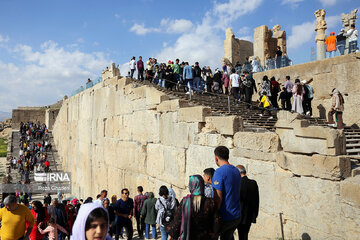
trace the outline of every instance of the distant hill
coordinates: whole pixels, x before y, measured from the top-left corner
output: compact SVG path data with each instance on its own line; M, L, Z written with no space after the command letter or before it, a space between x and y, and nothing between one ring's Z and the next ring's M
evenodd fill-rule
M12 114L8 112L6 112L0 111L0 121L3 121L4 119L11 118Z

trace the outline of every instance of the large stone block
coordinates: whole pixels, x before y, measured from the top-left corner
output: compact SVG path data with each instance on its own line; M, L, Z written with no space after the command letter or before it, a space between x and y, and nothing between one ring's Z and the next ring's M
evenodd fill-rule
M229 148L233 148L233 141L232 137L226 137L220 134L206 133L200 132L202 133L197 134L194 140L195 144L199 145L215 147L220 146L225 146Z
M349 177L351 174L351 165L350 158L346 156L330 156L318 155L316 154L312 156L314 163L314 176L322 178L335 180L338 179L343 179Z
M184 108L179 109L178 114L179 112L178 120L182 122L205 122L205 117L209 116L211 112L211 110L209 107L197 106L196 107L192 107Z
M316 154L316 153L325 155L328 154L327 140L326 139L314 138L310 138L296 137L294 133L294 130L290 129L276 129L276 133L280 136L281 145L284 151L289 152L297 153L312 154Z
M294 174L304 176L313 176L314 172L314 165L313 160L311 156L297 154L293 154L284 152L277 160L278 165L282 168L290 171Z
M202 146L196 145L191 144L188 148L186 152L186 176L195 175L193 174L198 174L202 175L204 169L212 167L216 169L217 167L215 162L214 151L215 147ZM188 180L187 178L185 184L188 185Z
M214 131L223 135L233 135L237 132L243 129L243 123L242 118L241 118L237 116L210 116L205 118L206 123L205 127L206 131L212 132Z
M153 87L148 87L146 93L146 100L148 105L160 104L161 103L164 101L165 101L169 100L169 96L157 90Z
M351 171L350 158L343 156L338 156L334 157L315 154L311 156L299 154L293 154L285 152L282 154L278 156L280 156L277 161L278 165L282 168L290 171L294 174L304 176L311 176L325 179L336 180L341 180L351 175Z
M280 143L278 135L274 133L268 132L270 133L264 133L242 132L237 132L234 136L234 144L235 146L240 148L247 149L264 152L276 152L280 150Z
M188 107L189 107L188 101L187 103L186 101L179 99L176 99L172 100L164 101L157 106L157 111L164 113L168 112L172 112L176 111L181 108Z
M176 112L170 112L165 114L161 114L160 119L160 140L162 144L177 147L187 148L190 144L194 142L196 134L200 133L201 127L202 127L200 123L196 123L176 122L178 115Z
M184 188L185 166L186 166L185 149L183 148L177 148L168 146L164 146L159 144L147 144L146 173L153 177L166 182L171 183L179 187Z
M356 176L347 179L341 182L340 187L340 192L341 200L347 203L360 208L360 176Z
M235 157L239 157L244 158L257 160L264 161L270 161L274 162L278 160L277 159L281 157L282 152L265 152L254 150L236 147L230 151L230 154Z

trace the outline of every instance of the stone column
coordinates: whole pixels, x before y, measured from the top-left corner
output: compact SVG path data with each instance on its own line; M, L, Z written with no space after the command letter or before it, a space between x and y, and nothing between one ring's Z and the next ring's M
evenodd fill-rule
M346 14L342 13L341 18L342 16L343 28L346 33L350 28L351 25L356 23L358 9L355 9L350 12L352 13ZM348 54L349 43L348 38L346 39L345 54Z
M315 12L314 14L316 18L316 25L315 30L317 33L315 40L315 41L317 45L317 60L320 60L325 59L326 55L325 46L325 38L326 40L325 30L327 29L327 25L325 19L326 12L324 9L320 9L316 11Z

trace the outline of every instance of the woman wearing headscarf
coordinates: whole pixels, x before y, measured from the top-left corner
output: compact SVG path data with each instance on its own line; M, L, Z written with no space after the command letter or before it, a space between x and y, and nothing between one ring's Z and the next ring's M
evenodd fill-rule
M329 126L333 127L337 127L337 129L344 129L342 116L344 109L344 99L342 95L337 88L334 88L331 94L332 98L332 103L330 111L328 113L328 120ZM333 117L334 113L337 121L337 125L334 121Z
M295 80L295 84L292 90L294 101L293 99L292 112L298 112L296 113L302 114L304 113L303 108L303 103L302 105L304 92L303 86L300 83L300 81L301 80L297 79Z
M260 93L263 94L261 93L266 92L266 96L270 98L272 96L271 93L271 84L270 80L269 80L267 75L266 74L263 78L263 82L261 84L261 89Z
M107 240L113 239L107 235L109 228L109 217L106 209L102 206L97 203L88 203L82 205L79 210L77 217L73 226L72 233L70 240L92 240L96 239Z
M195 239L198 240L210 240L215 239L215 234L212 228L214 225L214 218L216 210L214 199L206 198L204 195L204 181L201 175L194 175L190 177L189 182L189 186L190 194L183 198L178 209L175 214L173 222L167 227L168 232L172 239L189 240Z
M154 194L153 192L149 192L148 194L148 198L144 201L143 207L141 213L141 218L144 218L145 226L146 224L145 233L145 238L148 239L149 239L150 227L151 225L152 229L152 238L155 239L157 238L156 225L156 214L155 205L157 200L154 198Z
M40 201L33 201L32 203L32 207L31 212L35 219L35 223L30 235L30 239L33 240L38 240L43 239L45 235L41 234L38 229L38 224L41 223L41 222L46 224L50 217L47 212L46 207L45 209Z

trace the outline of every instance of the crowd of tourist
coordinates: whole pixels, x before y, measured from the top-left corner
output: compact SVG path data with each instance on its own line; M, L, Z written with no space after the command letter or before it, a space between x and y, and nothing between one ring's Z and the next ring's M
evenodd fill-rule
M256 181L247 178L244 166L240 165L236 167L229 163L229 150L223 146L218 146L214 152L217 169L209 168L205 169L202 175L193 175L189 177L189 193L179 202L173 189L163 186L159 187L158 199L150 189L145 194L142 186L137 187L137 195L132 199L127 188L121 189L121 198L113 194L109 200L107 190L102 190L94 202L91 196L85 200L81 199L63 200L46 195L43 202L33 201L31 206L18 203L18 197L14 195L7 196L4 201L4 207L0 211L0 220L2 224L0 235L1 239L24 239L37 240L46 238L62 240L66 238L75 240L112 239L123 238L125 233L128 240L133 238L133 219L135 219L139 239L157 239L159 232L162 240L169 239L193 239L206 240L217 239L228 240L233 239L233 234L237 228L239 239L246 239L252 223L256 223L259 207L259 193Z
M348 52L349 54L358 51L358 46L357 48L358 40L358 36L359 34L357 29L355 29L355 24L354 24L350 26L349 30L345 31L345 29L341 29L339 33L335 36L335 32L331 32L329 37L326 38L325 43L327 45L327 49L328 57L335 57L336 52L337 50L339 51L339 55L344 55L345 53L346 42L348 39Z

